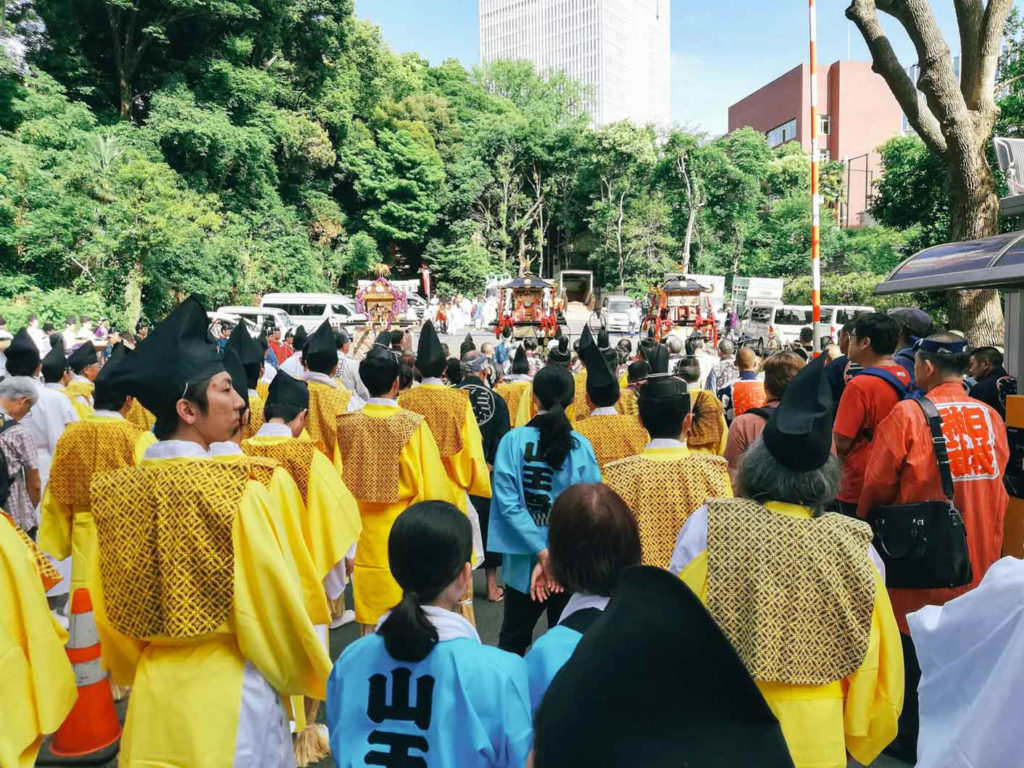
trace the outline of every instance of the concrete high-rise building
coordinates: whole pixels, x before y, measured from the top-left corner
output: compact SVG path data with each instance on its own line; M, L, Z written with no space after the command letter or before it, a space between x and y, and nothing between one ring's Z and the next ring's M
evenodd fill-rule
M561 71L590 90L585 106L597 126L629 118L639 124L652 123L667 127L671 121L670 62L670 0L479 0L480 56L482 64L501 59L528 60L541 72Z

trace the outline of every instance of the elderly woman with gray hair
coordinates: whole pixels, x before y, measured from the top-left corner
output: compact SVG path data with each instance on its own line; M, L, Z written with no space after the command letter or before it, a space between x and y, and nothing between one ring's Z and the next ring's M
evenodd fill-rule
M861 763L870 764L895 736L903 699L903 664L899 633L885 587L882 564L870 545L872 534L866 523L822 511L834 497L839 481L839 466L831 451L832 392L824 375L824 357L819 357L795 375L759 438L744 457L739 472L739 493L745 498L711 499L688 519L680 532L670 567L702 601L735 648L780 723L795 766L846 766L848 753Z
M38 391L32 379L22 376L14 376L0 380L0 449L6 468L0 467L7 477L0 477L0 505L21 529L33 538L38 524L36 509L39 503L41 492L41 483L38 465L37 443L31 432L19 423L28 413L38 398Z

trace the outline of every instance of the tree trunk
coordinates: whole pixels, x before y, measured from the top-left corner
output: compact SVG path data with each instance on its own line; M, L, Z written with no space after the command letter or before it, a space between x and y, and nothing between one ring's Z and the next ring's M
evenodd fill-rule
M973 240L997 234L999 230L999 203L994 179L985 156L984 141L991 131L991 127L978 129L981 136L963 136L964 141L949 140L950 186L953 198L950 232L951 241ZM1004 345L1004 320L1000 298L997 290L960 289L946 292L950 329L962 331L973 346Z
M132 112L132 103L133 99L131 86L122 75L119 79L120 118L123 120L130 120Z
M141 308L143 277L143 265L141 261L136 261L129 273L125 291L124 312L129 328L134 328L141 317Z
M616 228L618 265L619 287L620 292L625 290L624 281L624 259L622 237L624 214L624 202L625 192L622 192L619 198L617 226Z
M689 212L683 251L682 266L682 271L688 274L690 269L691 249L691 245L697 214L697 210L695 206L691 204Z

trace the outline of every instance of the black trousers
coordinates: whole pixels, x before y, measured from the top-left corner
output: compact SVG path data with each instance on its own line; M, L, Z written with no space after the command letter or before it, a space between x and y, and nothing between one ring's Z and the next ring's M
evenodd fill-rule
M479 517L482 538L486 548L488 537L490 498L474 496L470 495L470 500L474 507ZM502 565L502 554L485 551L483 567L488 568L496 568Z
M904 659L905 692L903 708L898 721L898 734L895 741L905 759L911 759L911 762L916 762L916 754L919 731L919 707L918 688L921 677L921 671L913 642L910 635L901 633L901 641Z
M555 626L570 596L567 592L552 595L546 602L536 602L528 595L506 585L504 601L504 615L499 635L498 648L523 656L532 642L534 629L539 618L546 610L549 628Z

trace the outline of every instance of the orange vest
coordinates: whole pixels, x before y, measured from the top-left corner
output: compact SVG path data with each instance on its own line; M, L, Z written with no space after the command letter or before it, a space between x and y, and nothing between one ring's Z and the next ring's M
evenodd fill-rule
M732 397L734 413L734 418L742 415L752 409L765 405L767 400L763 382L755 380L737 380L732 383Z

